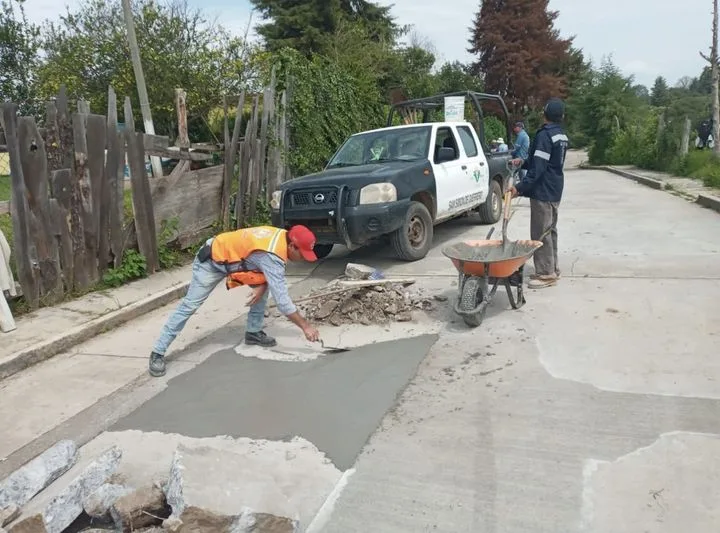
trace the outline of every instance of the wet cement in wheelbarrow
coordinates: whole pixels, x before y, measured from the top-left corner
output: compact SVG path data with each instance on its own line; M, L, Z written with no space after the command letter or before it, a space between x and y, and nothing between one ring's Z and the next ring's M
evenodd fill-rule
M512 241L503 245L502 243L498 244L479 246L475 246L464 243L457 243L443 250L446 256L462 261L485 262L493 262L525 256L531 253L535 248L533 244L525 242Z

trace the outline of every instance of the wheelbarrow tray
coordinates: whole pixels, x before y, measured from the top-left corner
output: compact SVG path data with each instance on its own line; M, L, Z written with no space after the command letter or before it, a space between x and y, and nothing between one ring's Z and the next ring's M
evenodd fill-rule
M469 277L485 277L486 264L489 270L488 277L500 279L510 277L522 267L543 244L541 241L523 240L513 241L507 245L507 250L503 252L503 240L477 240L457 243L447 246L442 251L443 255L449 258L459 273Z

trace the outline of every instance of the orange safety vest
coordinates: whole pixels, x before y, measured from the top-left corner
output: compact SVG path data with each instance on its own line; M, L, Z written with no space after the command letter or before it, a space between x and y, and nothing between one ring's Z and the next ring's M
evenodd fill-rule
M287 231L282 229L269 226L258 226L219 234L213 239L211 247L211 257L215 262L224 266L230 271L240 266L246 258L256 251L263 251L274 254L286 263L288 259L287 244ZM240 271L227 274L226 285L228 290L243 285L262 285L267 283L263 273L258 271Z

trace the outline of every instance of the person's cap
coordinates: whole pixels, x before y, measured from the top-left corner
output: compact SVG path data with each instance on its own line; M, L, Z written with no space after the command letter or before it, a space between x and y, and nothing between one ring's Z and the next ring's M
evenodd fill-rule
M518 127L524 129L524 122L520 121L518 121L515 123L515 127Z
M304 259L311 262L315 262L318 258L314 251L314 247L316 242L316 238L313 232L305 226L301 225L296 225L291 227L288 233L288 238L298 249L301 253Z
M504 140L501 136L500 138L498 138L496 142L500 143L501 144L505 143L504 142Z
M546 104L544 108L544 114L547 119L553 122L560 122L564 118L565 110L565 104L561 99L557 98L551 98Z

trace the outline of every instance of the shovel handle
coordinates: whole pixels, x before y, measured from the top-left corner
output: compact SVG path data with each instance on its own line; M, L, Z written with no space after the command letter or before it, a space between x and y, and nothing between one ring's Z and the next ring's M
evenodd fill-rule
M512 197L512 193L508 190L505 194L504 201L504 208L503 219L506 221L510 219L510 214Z

